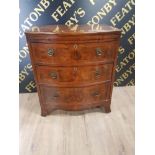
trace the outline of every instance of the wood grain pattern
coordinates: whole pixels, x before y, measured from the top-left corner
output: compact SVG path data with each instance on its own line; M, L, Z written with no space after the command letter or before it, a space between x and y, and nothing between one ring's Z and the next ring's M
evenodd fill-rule
M110 84L111 83L104 83L106 84L92 85L94 86L84 87L74 87L70 88L68 87L64 87L60 88L60 87L42 86L40 87L41 91L42 94L47 108L49 112L56 109L73 110L80 110L93 107L100 106L105 104L105 102L110 102L108 95L107 90Z
M135 92L134 87L128 87L120 87L114 88L113 92L111 108L112 108L112 113L106 114L99 108L92 109L83 111L74 112L70 112L59 110L53 112L52 114L45 118L40 116L40 108L38 104L38 96L36 93L26 94L20 94L20 132L20 155L134 155L134 137L135 132L134 128L134 102L135 98L134 96Z
M79 67L79 66L58 67L48 66L38 66L36 67L38 82L41 84L51 84L59 86L60 84L69 85L70 85L70 81L72 86L76 84L76 85L85 84L89 84L95 82L111 81L112 70L113 66L112 64L107 64L103 65L99 65L87 66L83 66ZM52 77L53 76L55 77Z
M114 81L115 69L119 44L121 31L117 28L113 28L110 26L100 25L100 30L93 30L91 26L85 25L78 26L76 31L72 31L72 29L65 26L59 25L57 27L58 32L54 30L55 26L51 26L47 26L41 27L35 31L26 31L26 36L30 53L31 61L33 69L39 97L41 108L41 115L44 116L48 115L51 112L56 109L71 110L80 110L93 107L100 106L104 106L105 110L107 113L111 111L110 107L113 84ZM100 99L94 101L94 99L90 96L90 92L89 88L83 88L85 87L90 87L94 89L93 91L98 95ZM46 103L49 98L51 98L50 102L50 106ZM102 89L99 87L103 85L103 92L101 93ZM66 104L69 100L72 104ZM89 98L85 101L84 103L84 98ZM53 95L56 97L53 100ZM108 85L105 88L104 85ZM58 93L60 96L59 98Z
M86 60L89 64L89 62L94 62L103 61L107 62L108 61L113 61L115 57L114 56L115 52L114 52L117 41L106 42L106 41L98 43L97 40L95 43L95 41L91 43L92 44L85 42L87 43L80 43L74 42L74 44L70 43L65 43L67 44L61 43L53 44L52 42L50 43L31 43L33 58L34 56L34 60L33 60L35 64L43 64L62 65L66 65L67 63L71 63L76 65L80 63L84 63ZM49 48L53 50L53 55L51 56L48 55ZM101 55L97 55L96 50L99 49L102 51Z

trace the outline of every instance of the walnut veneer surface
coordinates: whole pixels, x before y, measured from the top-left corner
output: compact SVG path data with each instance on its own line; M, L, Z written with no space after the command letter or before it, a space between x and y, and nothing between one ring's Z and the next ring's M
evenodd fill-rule
M32 30L26 31L26 36L30 53L31 61L33 69L39 97L41 108L41 115L45 116L55 109L72 110L82 110L95 107L104 107L106 112L110 112L111 111L110 107L112 94L113 85L115 73L115 68L117 60L117 55L120 39L120 35L121 31L118 29L110 26L104 25L91 26L85 25L75 26L71 28L64 25L49 25L47 26L39 27Z

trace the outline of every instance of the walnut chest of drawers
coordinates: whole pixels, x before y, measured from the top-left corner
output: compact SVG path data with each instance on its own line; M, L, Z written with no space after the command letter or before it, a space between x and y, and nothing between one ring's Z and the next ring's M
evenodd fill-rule
M66 26L62 25L49 25L47 26L37 27L25 32L30 54L31 61L38 92L41 109L41 115L44 116L48 115L52 111L57 109L70 110L82 110L95 107L104 107L106 113L111 112L110 108L112 93L114 79L115 73L115 69L120 38L120 30L106 25L90 25L92 26L85 25L75 26L70 28Z

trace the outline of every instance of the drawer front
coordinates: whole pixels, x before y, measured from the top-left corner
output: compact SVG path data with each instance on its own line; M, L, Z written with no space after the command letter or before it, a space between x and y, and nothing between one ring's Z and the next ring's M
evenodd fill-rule
M115 50L115 42L105 42L103 43L95 43L67 44L54 44L36 43L32 43L31 45L32 49L32 53L34 61L34 63L39 63L48 64L59 65L76 64L78 65L82 63L87 64L85 63L90 63L102 61L112 61L114 60Z
M37 66L36 68L37 74L37 78L39 83L50 84L64 84L68 85L71 81L71 84L76 83L81 84L79 83L84 84L96 82L110 81L111 79L113 64L103 64L101 65L89 66L65 67L60 67L42 66Z
M94 62L105 61L112 61L114 60L115 52L115 42L106 42L102 43L97 43L81 44L77 45L77 48L75 50L77 56L76 57L77 60L81 62L87 62L85 61L89 62L94 61Z
M71 61L72 60L71 58L73 54L74 49L73 46L69 45L61 44L53 44L37 43L32 43L31 45L32 49L32 53L34 61L34 63L38 63L51 64L56 64L67 63Z
M56 107L61 107L70 108L70 110L74 107L80 108L82 105L82 107L86 105L95 105L100 103L100 104L108 98L108 93L109 83L105 83L105 84L98 85L94 85L89 87L84 87L72 88L66 87L64 88L54 87L40 86L41 92L43 96L44 102L48 108L48 110L51 106Z

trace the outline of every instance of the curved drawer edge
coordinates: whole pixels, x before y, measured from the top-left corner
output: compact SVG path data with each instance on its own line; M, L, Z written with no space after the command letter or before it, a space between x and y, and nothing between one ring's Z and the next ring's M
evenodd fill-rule
M48 106L48 113L49 113L56 110L72 111L77 111L86 110L94 108L104 107L106 105L111 103L111 99L107 99L109 100L104 100L100 102L87 104L83 104L83 106L80 105L79 107L79 105L75 106L76 105L72 106L67 106L53 105Z
M87 87L100 84L111 83L111 80L106 80L108 81L93 82L89 83L78 83L74 84L72 81L72 83L64 84L53 84L55 83L51 84L43 83L37 83L41 86L54 87L61 87L59 88L63 87L72 88Z
M74 64L75 63L66 63L64 64L60 63L62 64L58 63L52 63L54 64L50 63L40 63L42 62L38 63L34 63L36 67L37 66L39 65L40 66L47 66L60 67L73 66L71 67L78 66L91 66L103 64L111 64L112 63L113 65L114 61L115 60L109 60L107 61L97 61L91 62L93 61L88 62L88 61L85 63L79 62L81 63L78 62Z

